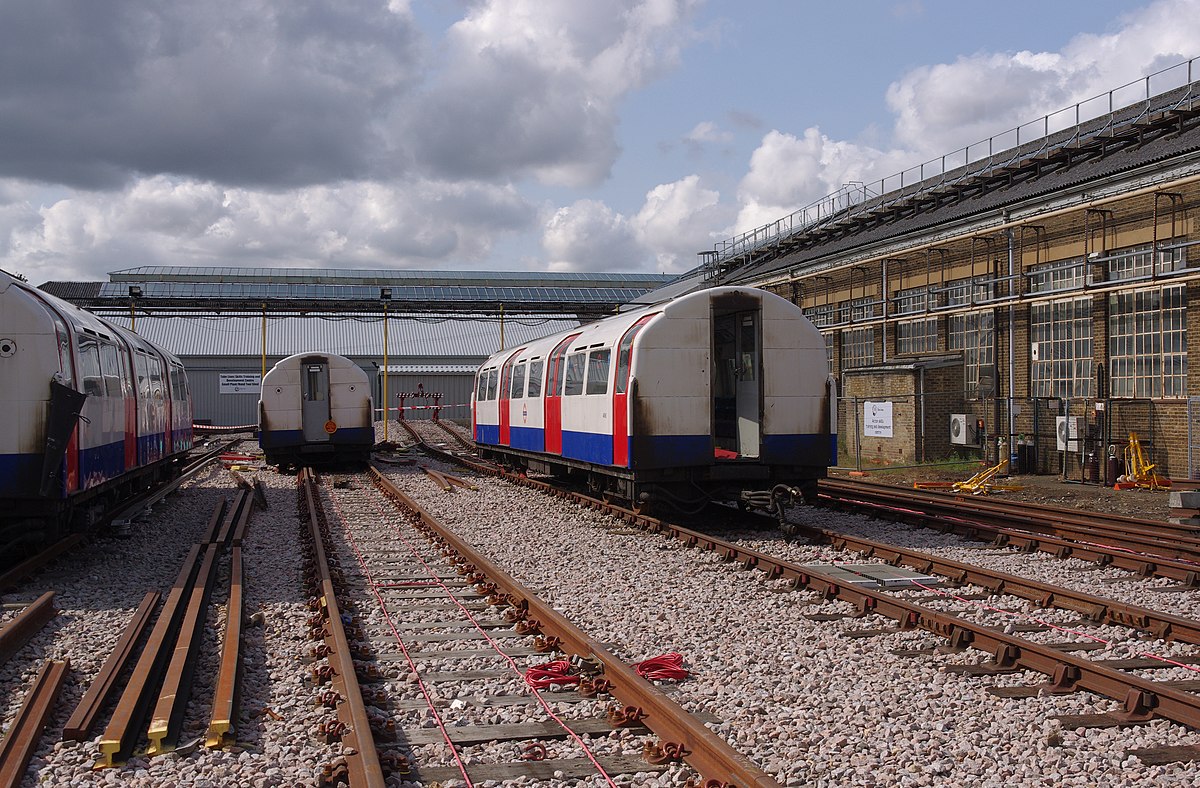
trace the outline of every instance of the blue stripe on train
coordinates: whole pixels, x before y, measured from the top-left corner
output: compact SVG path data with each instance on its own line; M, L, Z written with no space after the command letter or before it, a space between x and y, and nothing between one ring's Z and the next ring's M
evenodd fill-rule
M488 445L499 445L499 425L490 424L476 424L474 437L476 442Z
M760 461L767 464L780 464L814 466L836 465L836 435L828 436L821 434L795 434L793 435L765 435L762 440Z
M43 456L34 454L0 454L0 499L38 497ZM61 486L54 497L61 497Z
M545 435L543 428L529 427L515 427L510 427L510 440L509 445L513 448L536 452L543 452L545 445L544 439Z
M125 472L125 463L124 438L122 440L98 447L82 448L78 451L80 487L86 489L121 475Z
M611 435L570 431L564 430L562 440L562 457L603 465L611 465L613 461L613 440Z
M308 443L304 438L303 430L269 430L260 432L259 439L260 448L271 449L299 446ZM374 445L374 433L373 428L363 427L341 427L329 436L329 441L320 441L334 446L355 445Z

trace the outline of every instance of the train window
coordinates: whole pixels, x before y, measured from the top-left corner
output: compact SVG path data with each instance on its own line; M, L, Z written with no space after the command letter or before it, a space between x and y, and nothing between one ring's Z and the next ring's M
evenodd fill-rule
M523 361L514 368L512 372L512 378L510 392L510 398L515 399L523 398L525 389L527 364Z
M543 361L539 359L530 362L528 380L527 396L531 398L540 397L542 388Z
M568 356L565 374L564 395L569 396L582 394L583 390L586 365L586 352L578 352Z
M483 401L486 387L486 371L480 371L477 376L476 387L476 401Z
M104 344L100 345L101 358L101 366L105 383L105 389L107 397L119 398L123 397L120 372L120 361L117 348L113 345Z
M564 368L563 360L569 345L578 335L577 334L566 337L553 350L549 360L549 378L546 390L547 396L560 396L563 390Z
M505 398L509 397L510 385L510 380L512 369L511 363L507 363L502 367L498 397Z
M648 315L639 319L625 334L619 343L615 386L613 391L617 394L623 394L627 392L631 363L631 349L635 339L642 328L654 315Z
M605 348L598 350L593 350L589 356L587 373L586 394L607 394L611 349Z
M86 396L106 397L101 368L100 353L98 343L93 339L81 337L79 341L79 353L81 373L82 391Z
M753 382L756 378L756 350L757 340L755 320L753 315L743 315L741 323L741 359L739 379L745 382Z
M156 358L148 358L148 364L150 375L150 385L151 391L154 397L161 401L164 393L163 386L163 373L161 361Z
M497 386L498 370L494 368L486 372L485 390L483 399L489 401L496 399L497 391Z
M139 351L136 355L136 365L137 387L139 398L143 400L149 399L150 389L150 382L148 370L148 359L144 352Z

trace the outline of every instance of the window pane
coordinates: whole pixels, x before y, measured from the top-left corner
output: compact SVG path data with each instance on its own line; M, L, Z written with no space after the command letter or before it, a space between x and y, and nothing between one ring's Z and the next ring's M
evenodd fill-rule
M606 348L590 352L588 364L586 394L603 394L607 392L611 349Z

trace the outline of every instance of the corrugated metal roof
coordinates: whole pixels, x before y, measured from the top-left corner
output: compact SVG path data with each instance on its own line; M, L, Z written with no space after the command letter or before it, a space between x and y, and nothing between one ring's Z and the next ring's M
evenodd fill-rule
M478 364L411 364L393 365L389 364L385 369L388 374L463 374L468 373L473 374L479 366Z
M386 285L397 282L412 286L446 286L461 287L465 285L515 287L632 287L641 289L658 286L672 279L672 275L655 273L617 272L449 271L305 268L167 266L142 266L109 273L111 283L184 282L216 284L259 283L277 284Z
M181 315L168 317L139 316L136 321L137 333L180 356L258 357L262 352L262 316L203 316ZM273 317L268 315L266 330L266 355L285 356L316 350L347 356L383 357L383 317L376 315L330 315L299 317ZM460 319L430 318L388 318L388 356L399 361L405 357L448 357L485 358L500 349L501 321L494 317L477 316ZM567 319L518 318L503 320L504 346L511 347L579 325L579 321ZM112 322L127 328L130 322L127 316L107 318Z
M51 295L68 300L77 299L93 299L98 296L103 283L97 282L50 281L42 284L38 288Z

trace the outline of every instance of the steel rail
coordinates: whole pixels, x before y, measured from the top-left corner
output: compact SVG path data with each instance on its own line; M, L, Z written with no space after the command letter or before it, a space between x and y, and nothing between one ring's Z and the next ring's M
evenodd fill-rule
M48 721L69 668L69 661L46 661L16 716L0 744L0 788L19 788L25 776L25 770L36 749L37 744Z
M114 523L121 522L129 522L145 510L157 503L190 479L228 448L241 442L241 440L228 441L196 458L190 459L178 476L154 490L136 499L111 516L110 521Z
M1200 696L1090 662L1086 659L1045 646L948 614L929 610L871 589L841 585L842 581L811 569L677 525L670 524L575 492L561 490L543 482L527 479L499 469L493 473L516 483L566 498L593 509L607 510L629 523L652 532L670 535L688 545L719 552L725 558L765 572L769 579L788 579L795 588L807 587L826 596L854 603L861 613L882 613L907 628L919 627L949 639L953 646L968 646L991 653L998 667L1033 670L1053 678L1051 686L1062 691L1085 689L1123 703L1121 715L1127 721L1141 721L1156 715L1193 727L1200 727Z
M222 550L221 544L210 543L203 548L204 553L175 642L159 694L146 733L149 742L148 755L155 756L171 751L176 744L191 691L191 682L203 637L207 612L213 589L218 559Z
M220 667L215 688L209 727L207 732L206 747L215 748L228 743L238 712L242 676L241 665L241 640L243 609L243 568L241 546L237 545L231 549L230 593L226 609L226 623L222 645Z
M856 502L895 507L907 504L931 515L947 517L993 527L1010 527L1026 532L1113 546L1168 560L1200 562L1200 539L1190 535L1173 534L1167 538L1157 531L1150 533L1137 532L1135 524L1124 526L1094 521L1085 515L1067 518L1058 513L1039 517L1026 508L1022 511L1006 511L1003 505L991 504L984 505L976 501L942 495L935 497L901 488L823 480L818 489L829 500L843 501L852 505Z
M370 468L371 476L381 490L401 506L414 513L425 530L463 557L508 596L510 603L527 610L529 618L538 621L541 631L561 639L564 650L602 665L605 677L613 683L611 694L622 704L639 707L648 714L642 722L665 742L680 743L686 750L685 761L707 779L740 786L779 786L777 782L742 754L598 642L592 638L456 535L389 481L376 469Z
M57 614L54 604L55 591L47 591L26 607L13 619L0 630L0 666L2 666L45 626L47 622Z
M319 600L324 619L324 638L331 651L329 659L334 671L333 684L340 697L336 707L338 717L345 727L341 740L344 752L351 753L346 760L349 773L350 788L385 788L385 777L373 737L365 702L355 671L353 658L337 600L321 530L323 512L316 486L316 477L310 468L304 468L297 477L302 511L300 516L307 521L318 576Z
M1028 551L1041 551L1061 558L1074 557L1125 570L1144 576L1164 577L1189 586L1200 585L1200 564L1192 562L1143 554L1105 544L1064 538L1018 528L1009 528L966 519L958 516L926 513L913 508L888 502L886 496L879 494L876 501L846 498L833 498L825 491L819 495L829 505L850 507L869 510L873 513L899 521L978 539L985 539L999 546L1008 546Z
M1163 639L1200 644L1200 622L1097 596L900 547L827 529L799 525L799 534L820 539L840 550L849 550L880 559L894 566L903 565L925 573L938 575L959 583L970 583L997 593L1009 594L1033 601L1042 607L1052 607L1081 613L1090 620L1143 630Z
M137 643L152 617L153 611L160 597L158 592L152 591L147 593L133 615L116 646L107 659L64 727L63 739L81 741L86 738L102 707L115 687L117 679L132 657Z
M158 616L154 626L99 743L101 758L96 764L97 768L113 767L130 755L135 742L135 735L144 720L152 698L152 693L162 676L182 620L185 595L189 594L199 567L201 550L206 546L198 543L192 546Z

